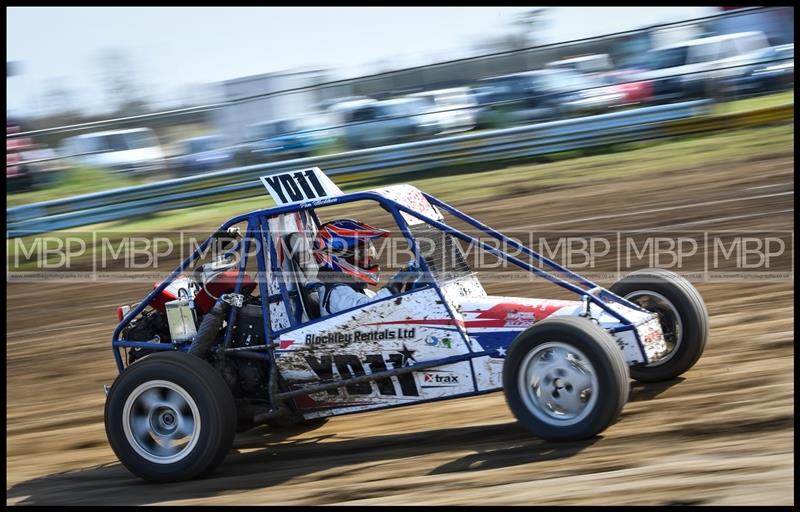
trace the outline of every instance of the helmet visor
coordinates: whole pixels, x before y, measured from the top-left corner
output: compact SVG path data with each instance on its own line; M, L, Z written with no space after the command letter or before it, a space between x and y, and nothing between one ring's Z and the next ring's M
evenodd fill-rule
M374 246L370 240L365 239L359 241L353 248L347 251L343 256L345 260L358 267L369 270L378 266L376 260L376 251Z

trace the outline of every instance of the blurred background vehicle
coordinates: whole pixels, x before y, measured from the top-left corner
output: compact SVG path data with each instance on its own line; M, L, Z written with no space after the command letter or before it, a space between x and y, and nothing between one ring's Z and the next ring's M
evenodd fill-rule
M622 103L626 105L645 104L653 100L653 82L650 80L645 80L637 79L637 75L642 72L641 70L629 69L620 69L596 75L598 80L609 86L613 86L623 96Z
M197 174L221 169L232 164L235 154L234 150L222 135L213 134L211 135L199 136L181 140L176 143L177 153L171 160L170 168L180 175Z
M122 130L113 130L83 134L68 138L62 142L61 153L74 167L88 167L132 174L142 174L162 170L167 167L163 150L153 130L149 128L135 128Z
M545 69L488 78L480 81L473 90L479 104L478 113L478 124L482 127L495 127L580 114L597 113L624 103L625 95L615 86L606 85L594 77L562 69Z
M330 135L328 131L314 123L315 116L308 116L301 118L292 118L256 123L249 128L250 135L248 146L249 160L253 162L270 162L278 160L309 157L329 142Z
M726 95L745 96L785 90L794 87L794 44L784 44L770 47L751 53L749 57L743 60L744 66L722 81L723 90Z
M340 116L335 120L337 124L343 124L347 120L342 116L353 109L363 105L377 102L379 100L365 96L347 96L345 97L340 97L323 101L319 105L320 110L327 113Z
M56 152L44 144L36 143L32 137L7 138L7 165L6 184L7 192L22 192L49 185L58 180L67 168L62 160L57 158ZM7 135L19 133L23 131L20 121L13 118L7 118Z
M347 147L351 149L359 149L395 143L409 142L438 134L441 128L440 119L436 113L431 113L428 101L418 97L402 97L373 102L367 101L351 111L346 116L346 125L344 130Z
M623 105L626 98L625 93L616 85L608 85L594 74L584 74L563 70L555 74L550 75L548 79L554 89L562 89L570 92L563 96L564 101L557 106L557 113L563 116L595 114Z
M734 67L745 63L753 54L769 46L767 38L758 30L698 38L653 49L649 52L644 62L649 70L632 77L638 80L653 81L653 95L656 102L664 102L695 98L701 98L714 93L714 85L716 81L723 80L737 72Z
M532 71L534 72L512 74L486 78L479 81L473 88L473 93L478 104L477 117L477 123L480 128L491 128L528 121L547 118L553 115L555 111L554 103L563 95L563 91L546 90L542 88L545 80L538 80L539 76L543 74L558 73L555 71Z
M7 138L7 163L6 186L8 192L26 191L32 187L33 179L32 170L30 166L24 162L24 152L32 147L32 139L25 137L19 137L17 138ZM7 134L13 134L21 131L19 124L16 120L7 119Z
M439 133L452 133L474 129L476 122L475 112L477 103L468 87L457 87L416 93L407 96L413 98L418 98L425 102L428 112L434 113L439 124Z
M546 63L545 69L562 69L590 76L608 86L616 86L617 91L623 95L623 103L628 104L647 103L652 97L652 85L650 80L637 80L635 74L643 72L639 69L616 68L608 53L580 56Z

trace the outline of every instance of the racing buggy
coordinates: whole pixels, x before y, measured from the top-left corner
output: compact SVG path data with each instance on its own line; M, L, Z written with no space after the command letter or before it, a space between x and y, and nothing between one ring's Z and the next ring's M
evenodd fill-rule
M549 441L574 441L593 437L616 422L629 396L629 378L645 382L667 381L689 370L702 355L708 334L708 312L697 290L681 276L659 268L632 272L606 289L409 184L345 194L318 168L261 177L277 206L240 215L224 223L139 303L120 307L112 344L119 375L106 391L105 426L109 444L123 465L143 479L159 482L187 480L209 474L231 450L236 433L265 424L278 428L322 421L330 416L417 404L503 390L508 406L521 425L534 435ZM404 282L395 294L321 317L319 305L303 285L317 272L310 251L323 211L346 204L375 208L389 215L408 250L408 262L422 277ZM488 253L530 277L529 272L577 295L575 300L489 296L464 256L465 247ZM453 226L456 222L469 226L480 238ZM196 265L211 253L210 262Z

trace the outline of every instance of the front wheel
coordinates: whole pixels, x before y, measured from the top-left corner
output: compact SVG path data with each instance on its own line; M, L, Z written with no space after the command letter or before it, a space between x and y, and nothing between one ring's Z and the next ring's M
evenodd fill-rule
M119 375L109 391L105 409L105 425L108 441L121 463L129 470L143 479L155 482L170 482L188 480L203 476L220 464L232 446L236 430L237 411L230 390L221 376L205 361L181 352L160 352L145 357L134 363Z
M667 270L654 268L632 272L611 286L609 290L649 311L657 314L661 325L668 351L662 358L647 365L635 366L630 369L631 376L636 380L644 382L655 382L668 380L678 376L690 369L698 360L703 353L708 336L709 322L707 310L702 298L699 293L686 279L675 273Z
M508 405L520 423L537 436L551 441L576 441L593 437L615 422L627 400L629 392L629 373L622 352L609 333L588 319L579 317L557 317L541 321L520 334L511 345L503 367L503 386Z

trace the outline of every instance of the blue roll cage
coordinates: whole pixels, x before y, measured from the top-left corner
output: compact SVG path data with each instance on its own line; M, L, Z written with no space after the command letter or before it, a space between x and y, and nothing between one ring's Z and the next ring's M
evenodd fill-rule
M255 256L257 260L259 290L266 345L256 347L229 349L238 308L231 307L228 315L223 344L215 349L229 355L266 360L270 382L276 369L274 340L282 334L300 327L302 310L292 314L288 291L283 279L277 278L279 292L271 296L268 291L267 272L263 249L269 246L271 271L280 273L274 245L271 241L268 219L278 215L308 210L317 226L320 222L313 209L367 200L376 202L391 214L409 245L420 269L427 275L431 275L428 264L420 254L415 240L402 213L412 216L471 245L475 245L501 259L543 278L576 294L584 301L596 305L620 321L621 326L614 328L612 332L635 330L633 323L608 305L606 299L638 311L647 311L637 305L607 290L482 223L429 194L421 192L429 203L451 214L464 222L577 282L572 283L487 244L447 224L428 217L374 191L364 191L254 211L233 218L221 225L217 232L222 231L242 222L247 222L245 236L225 254L235 253L243 244L242 256L239 261L234 293L240 293L251 244L260 239ZM138 315L168 286L201 256L215 237L211 235L141 302L126 314L114 330L112 341L112 347L118 372L125 369L119 350L125 348L139 348L155 350L188 350L188 343L164 343L149 341L119 340L120 333ZM278 300L283 302L290 324L288 328L273 332L269 304ZM487 355L487 351L473 352L433 361L422 361L412 367L422 369L457 362ZM434 287L456 326L460 325L437 280L433 279L425 287ZM269 405L274 406L275 400L304 393L296 391L274 395L270 385ZM458 328L466 341L468 336L464 328ZM323 319L314 319L302 324L306 326ZM346 385L348 381L341 381L341 385ZM380 300L391 300L394 296Z

